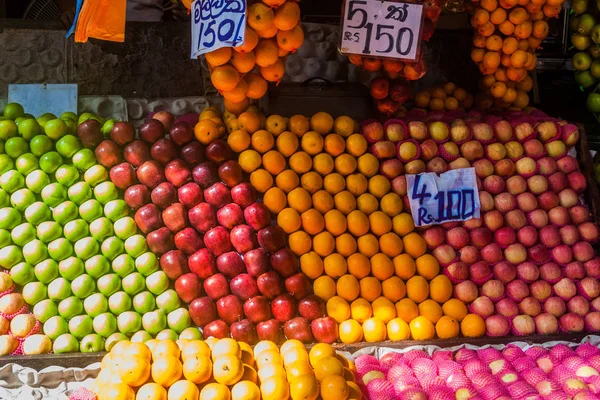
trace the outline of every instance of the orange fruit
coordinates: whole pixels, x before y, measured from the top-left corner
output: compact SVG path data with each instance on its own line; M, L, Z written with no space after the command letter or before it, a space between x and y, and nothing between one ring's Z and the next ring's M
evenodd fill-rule
M238 123L239 129L244 130L250 134L253 134L260 129L260 116L254 112L249 112L247 111L242 113L238 117Z
M264 130L258 130L252 134L251 139L251 143L253 148L260 153L265 153L273 147L274 143L274 139L272 135L268 131Z
M369 219L370 229L375 235L379 237L386 233L390 232L392 228L392 220L386 214L381 211L377 211L369 215Z
M122 400L135 400L135 394L133 389L124 383L110 383L103 386L98 394L98 400L115 400L117 399Z
M356 198L348 191L344 190L335 194L334 199L335 207L344 214L346 215L355 210L357 205L356 202ZM342 177L342 182L344 182Z
M313 237L313 250L318 254L323 257L327 256L333 252L335 248L335 241L333 237L330 233L325 231L319 233Z
M288 236L288 244L290 248L295 254L299 256L303 255L307 253L311 250L312 246L312 241L310 237L306 232L302 231L296 231Z
M197 140L204 144L208 144L220 136L220 132L219 127L214 121L206 119L208 120L202 120L197 123L194 128L194 134Z
M407 280L414 276L416 270L416 266L414 260L407 254L401 254L393 258L394 267L396 276L397 276L404 280Z
M312 280L316 279L322 275L324 268L322 260L320 256L316 252L312 251L301 255L300 260L300 266L302 271L308 278ZM333 284L334 290L335 288L335 284Z
M277 138L276 143L277 150L285 157L289 157L294 154L297 149L299 144L298 139L293 133L286 131L280 134Z
M333 208L334 204L333 198L326 190L320 190L313 194L312 195L312 203L314 208L323 214L325 214Z
M324 221L323 217L317 210L313 209L309 209L301 214L302 226L303 230L309 234L314 235L320 232L324 229Z
M348 272L352 275L356 277L357 279L361 279L369 275L371 268L370 263L368 258L362 254L358 253L354 253L349 256L347 260Z
M255 30L265 30L269 29L274 22L274 13L271 8L260 2L252 5L248 8L247 15L247 22L250 27Z
M289 390L289 386L285 378L275 377L269 377L261 382L260 390L262 395L262 400L274 400L285 399L289 398L290 391Z
M368 182L365 176L361 174L352 174L346 177L346 187L349 192L355 196L359 196L364 195L366 191L368 186Z
M261 393L259 387L255 383L246 381L242 381L235 384L231 389L231 400L261 400Z
M409 324L411 335L414 340L429 340L435 338L435 331L434 326L432 322L426 318L422 316L418 316L412 320Z
M241 378L244 372L244 368L241 359L235 356L227 354L215 358L213 364L213 378L219 383L226 385L232 385L238 382Z
M357 162L356 158L348 154L342 154L335 158L335 168L337 172L344 176L350 175L356 170L357 166Z
M300 137L309 130L310 126L309 120L305 117L301 115L294 115L288 119L288 130L295 134L298 137Z
M276 377L286 379L286 373L284 368L282 364L273 363L271 364L267 364L258 370L258 377L260 381L263 381L270 377Z
M368 144L366 140L362 135L357 133L358 134L353 134L349 136L346 140L346 144L345 148L348 153L353 156L358 157L362 156L366 152Z
M297 211L291 208L286 208L280 212L277 217L277 224L287 233L291 233L300 229L301 225L301 220L300 216Z
M239 155L238 160L241 167L246 173L250 173L254 171L261 166L262 160L260 154L254 150L245 150Z
M182 377L182 365L178 358L172 355L162 355L157 358L155 358L151 368L151 374L153 381L165 387L169 387Z
M322 135L325 135L332 131L334 125L334 121L330 114L323 112L318 112L311 117L310 122L310 126L312 130Z
M255 58L256 65L263 67L267 67L272 65L279 60L277 44L274 40L261 40L258 44L254 50Z
M200 392L196 384L186 380L181 380L176 382L169 388L168 393L168 400L180 400L195 399L199 398Z
M212 84L217 90L222 91L230 91L234 89L238 84L240 80L240 76L238 71L234 67L230 65L224 65L215 68L210 75Z
M443 339L450 339L458 336L460 328L460 326L458 322L450 317L446 316L442 316L437 322L435 327L438 338Z
M276 9L275 14L274 23L278 30L286 31L295 27L298 23L300 19L300 8L295 2L286 2Z
M385 340L387 335L387 331L385 323L381 320L377 318L373 317L366 320L363 324L363 332L364 338L366 342L379 342Z
M253 352L254 357L257 358L262 352L267 351L272 351L279 352L279 348L273 342L266 340L262 340L255 345Z
M244 79L245 79L248 85L248 90L246 96L251 99L259 99L265 95L267 90L267 83L265 79L261 75L257 73L251 73L246 75Z
M503 41L501 37L497 35L493 35L486 38L486 47L488 50L495 51L499 51L502 47L502 45Z
M245 150L250 146L250 137L246 131L240 130L239 129L230 133L227 139L227 142L230 148L235 152L240 153Z
M442 314L442 308L438 303L431 299L427 299L418 305L419 309L419 315L423 316L429 320L434 324L441 318Z
M344 152L346 144L344 138L340 135L333 133L329 134L325 137L324 146L325 151L331 156L336 157Z
M316 378L312 375L302 375L290 381L290 396L292 400L316 400L319 395L319 384Z
M355 300L358 296L361 290L360 284L356 278L351 275L347 274L340 277L336 283L336 291L338 295L347 301L351 301Z
M441 304L449 300L452 295L453 288L451 283L449 279L444 275L438 275L430 281L430 298Z
M274 64L268 66L264 66L260 68L260 73L262 77L266 80L270 82L279 82L283 77L285 73L285 67L284 63L280 57ZM257 59L257 65L258 63L258 57Z
M334 356L323 356L318 359L318 363L314 364L311 361L311 364L314 368L315 376L319 382L322 382L325 377L332 376L343 376L343 364Z
M336 279L346 274L347 270L347 265L346 261L343 256L336 253L333 253L324 258L323 262L324 266L324 270L326 274L334 279Z
M403 250L403 243L401 238L393 232L389 232L382 235L379 240L379 247L382 253L389 257L393 258L399 255Z
M357 164L359 172L367 177L372 177L379 172L379 162L373 154L367 153L359 157Z
M314 368L318 363L322 359L328 357L335 357L336 355L335 349L329 344L325 343L318 343L313 346L309 352L309 359L310 363Z
M263 169L257 169L250 174L250 181L252 185L255 189L261 193L264 193L273 186L273 179L271 174L267 171Z
M277 42L279 47L285 51L294 52L301 47L304 41L304 33L300 25L297 25L290 30L286 31L280 30L277 34Z
M393 341L406 340L410 338L410 328L407 322L400 318L394 318L387 323L387 331L388 339Z
M381 281L383 281L391 277L394 273L394 266L392 261L389 257L382 253L378 253L371 257L370 261L371 263L372 273L375 277Z
M154 347L151 351L152 353L152 359L155 360L163 356L169 355L179 359L180 354L180 350L175 341L168 339L170 340L160 340Z
M400 278L396 276L392 276L381 283L383 296L393 302L396 302L403 298L406 294L406 287L404 283Z
M203 383L207 381L211 378L212 374L212 362L210 358L205 355L198 355L189 357L184 361L183 366L183 374L186 379L197 384Z
M148 358L140 356L126 356L119 364L117 368L118 375L122 382L126 384L134 387L143 385L149 379L151 370L149 360Z
M307 153L311 155L315 155L319 153L323 150L323 146L324 142L323 137L318 133L314 131L309 131L302 136L301 141L301 146L303 150Z
M206 53L205 55L207 62L214 67L220 66L226 64L231 58L233 53L231 47L225 47Z
M304 361L308 362L309 360L308 351L303 347L295 346L287 349L281 353L283 360L284 365L287 369L287 366L292 364L296 362L300 362Z
M386 214L391 217L398 215L403 209L403 205L402 200L396 193L388 193L382 197L380 202L381 210Z
M340 192L345 189L345 180L343 176L337 173L331 173L326 175L324 179L324 187L327 192L334 195Z
M335 319L339 323L341 323L349 318L350 318L351 312L350 306L346 300L338 296L334 296L328 300L326 305L327 311L327 315Z
M370 234L366 234L359 237L357 241L359 253L367 257L371 258L379 252L379 244L377 239L374 235Z
M294 209L300 213L302 213L310 209L312 202L311 196L306 189L300 187L296 187L296 188L289 192L287 196L290 207Z
M161 386L155 383L147 383L140 387L137 392L135 399L138 400L167 400L167 390Z
M232 58L231 63L234 67L239 72L244 74L252 70L256 64L256 57L253 51L243 53L235 51Z
M348 231L356 237L359 237L367 233L369 229L369 220L367 216L363 212L358 210L354 210L348 214L347 219Z
M483 319L479 316L475 314L467 314L461 322L461 332L463 336L468 337L480 337L484 335L486 330L485 323Z
M264 194L263 198L263 202L272 213L276 214L278 213L287 206L287 202L285 193L280 189L276 187L272 187Z
M367 215L369 215L379 209L379 202L376 197L369 193L362 193L357 199L357 205L358 209ZM362 176L364 175L359 175Z
M373 313L373 317L381 320L387 324L391 320L396 317L396 310L394 304L388 299L384 297L379 297L373 301L372 305Z
M286 165L286 161L279 151L271 150L263 155L262 160L263 167L270 173L273 175L276 175L280 173L285 169Z
M151 361L152 357L152 354L149 348L145 344L141 343L132 342L124 349L123 354L124 357L139 357L148 361Z
M339 324L339 336L342 343L348 344L357 343L361 341L363 337L363 332L360 323L353 319L346 319Z
M256 32L259 37L263 39L267 39L274 38L279 31L275 25L273 24L268 28L264 30L257 30ZM279 52L278 50L278 54L279 56Z
M313 169L321 175L325 176L332 172L334 167L334 162L332 157L328 154L324 153L321 153L316 155L313 159Z
M369 179L368 189L371 194L378 198L382 198L389 193L391 187L389 180L385 177L381 175L375 175Z
M300 180L297 174L292 170L287 169L282 172L276 176L275 182L277 187L281 189L284 193L288 193L288 194L296 188L297 188L300 183ZM289 203L292 199L288 198Z
M430 254L425 254L416 259L416 263L417 273L426 279L431 280L439 274L440 268L439 263L435 257Z
M419 234L412 232L403 237L404 250L407 254L416 259L426 253L427 245L423 238Z
M347 399L349 392L349 388L344 377L335 375L331 375L325 377L321 382L321 398L324 400L332 400Z
M199 400L231 400L231 394L227 386L219 383L210 383L203 387L200 393Z
M381 296L381 290L382 292L381 283L376 277L368 276L360 280L360 296L366 300L372 302L376 299Z
M416 303L420 303L429 297L429 285L427 281L423 277L419 276L414 276L406 282L407 296Z
M279 349L267 349L262 351L255 356L255 361L257 366L259 370L266 365L271 364L276 364L283 365L283 360L279 351Z
M373 310L370 302L363 298L359 298L351 303L351 313L352 319L358 321L356 322L362 323L368 319L371 318Z
M347 399L348 400L361 400L363 396L360 387L353 381L347 381L347 384L349 388L349 395Z
M292 170L299 174L305 173L311 170L312 166L312 158L308 154L303 151L300 151L293 154L289 159L289 165Z
M445 316L449 316L449 317L458 321L462 321L468 313L467 307L464 303L457 299L450 299L444 303L442 307L442 310Z
M504 34L505 35L509 35L513 34L515 27L513 23L508 20L506 20L500 24L499 27L500 32Z
M309 193L314 194L323 187L323 178L317 173L313 171L309 171L311 172L304 173L301 178L301 183L302 187L308 191Z
M403 320L408 323L419 315L419 311L418 307L415 302L408 298L401 299L401 300L395 304L396 308L397 316Z
M336 294L336 283L333 279L326 275L322 275L316 279L313 283L313 290L314 294L326 301L328 300Z
M255 31L251 28L247 26L245 34L245 39L243 44L234 48L235 51L242 53L247 53L253 51L257 44L258 44L259 38Z
M245 111L249 108L250 104L248 93L247 94L246 99L239 102L238 103L232 102L226 99L224 99L224 106L227 111L237 116L238 115Z
M213 361L218 357L226 355L231 355L235 356L239 358L242 356L242 351L240 346L236 340L229 338L224 338L218 340L214 345L212 349L211 358L212 356Z
M335 119L334 124L333 131L343 137L348 137L357 131L357 123L351 117L347 116L340 116Z
M357 247L357 243L355 239L351 235L347 233L343 233L335 238L336 245L335 243L336 251L344 257L349 257L356 253Z

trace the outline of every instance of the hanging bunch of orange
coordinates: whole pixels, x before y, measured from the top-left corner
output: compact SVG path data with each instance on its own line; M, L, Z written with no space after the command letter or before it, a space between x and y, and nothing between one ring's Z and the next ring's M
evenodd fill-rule
M473 42L474 46L471 57L478 65L481 72L484 76L479 85L484 94L476 100L480 108L488 108L492 106L504 108L512 107L523 110L529 103L528 92L532 89L533 83L528 73L536 68L537 60L535 53L548 34L548 24L545 20L558 16L565 0L480 0L470 21L475 31Z
M467 110L471 108L474 100L473 95L469 93L464 89L459 87L453 82L447 82L444 85L419 91L415 96L415 106L419 108L426 109L433 111L452 111L461 108Z
M90 387L99 400L167 399L172 400L242 400L321 399L325 400L344 399L360 400L362 395L355 381L355 365L337 352L329 344L317 344L308 352L303 344L296 340L288 340L280 348L273 342L261 341L252 349L248 344L228 338L222 339L209 338L204 340L153 340L143 343L119 341L102 360L100 373Z
M390 180L380 173L379 159L369 152L367 140L359 132L358 123L348 116L335 118L321 111L310 118L298 115L287 118L274 114L263 120L258 113L244 112L237 119L238 130L229 133L228 142L239 155L238 160L254 188L263 195L263 201L277 219L277 223L288 236L288 247L299 256L302 272L313 281L313 292L327 302L327 314L338 322L340 340L345 343L354 343L363 340L373 342L387 339L433 338L436 334L434 329L444 314L442 307L451 297L453 287L447 277L440 275L440 266L435 257L427 253L426 243L415 230L412 216L403 210L402 198L391 191ZM438 337L453 337L458 335L458 320L450 323L443 319ZM431 326L432 330L422 333L424 325ZM416 317L415 328L408 327Z
M285 74L285 56L296 51L304 41L304 34L300 22L300 9L297 3L291 0L263 0L249 6L247 12L247 23L244 43L234 48L225 47L205 54L209 68L212 84L224 97L225 108L232 113L238 115L249 107L251 101L259 99L266 94L268 82L279 82Z

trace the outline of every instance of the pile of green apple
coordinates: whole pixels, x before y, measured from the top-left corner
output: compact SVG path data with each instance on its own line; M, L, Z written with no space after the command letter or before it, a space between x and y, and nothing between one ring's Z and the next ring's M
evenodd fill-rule
M576 80L579 85L584 88L590 87L597 83L600 78L600 23L594 15L593 11L588 9L588 0L576 0L572 5L573 14L570 19L569 24L571 31L571 42L574 49L579 51L573 55L572 62L573 66L576 71Z
M13 281L22 287L22 297L31 307L35 316L43 325L43 332L52 340L54 353L75 352L91 352L108 350L119 340L145 341L151 338L197 338L201 333L192 324L188 311L183 307L177 294L170 286L170 279L160 268L158 259L148 248L145 238L140 234L120 191L110 180L108 171L97 162L93 149L84 147L77 135L77 125L95 116L90 114L78 118L74 113L64 113L59 118L49 113L36 118L26 114L20 105L12 103L5 107L0 123L0 267L8 270Z

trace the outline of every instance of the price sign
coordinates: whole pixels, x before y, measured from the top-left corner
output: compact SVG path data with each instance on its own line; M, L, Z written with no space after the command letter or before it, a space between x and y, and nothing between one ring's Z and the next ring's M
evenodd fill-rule
M245 35L246 23L246 0L195 0L192 4L192 41L191 58L198 58L199 55L224 47L235 47L243 44Z
M425 173L414 175L406 175L407 183L407 192L414 221L416 226L420 226L467 220L480 217L480 202L477 187L477 180L474 168L462 168L446 172L439 175L435 173Z
M387 57L413 61L417 59L420 34L422 24L423 4L403 3L392 1L360 0L345 0L344 14L342 22L341 53L358 54L380 57Z

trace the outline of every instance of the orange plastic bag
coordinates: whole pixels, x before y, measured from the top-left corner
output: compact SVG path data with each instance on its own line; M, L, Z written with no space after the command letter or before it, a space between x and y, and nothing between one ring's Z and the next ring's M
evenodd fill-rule
M81 12L79 16L75 33L75 42L87 42L88 38L93 38L110 41L120 42L124 42L126 11L126 0L85 0Z

